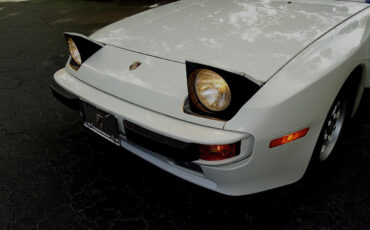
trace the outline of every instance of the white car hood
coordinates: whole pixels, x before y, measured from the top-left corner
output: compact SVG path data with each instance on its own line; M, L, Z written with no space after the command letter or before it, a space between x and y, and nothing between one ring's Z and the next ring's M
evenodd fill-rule
M102 29L91 36L92 39L114 46L141 53L179 62L191 61L223 68L237 72L241 72L262 83L266 81L296 55L311 43L340 23L368 6L364 4L333 1L313 1L309 2L297 1L290 3L286 1L258 1L236 0L232 1L220 0L184 0L150 10L117 22Z

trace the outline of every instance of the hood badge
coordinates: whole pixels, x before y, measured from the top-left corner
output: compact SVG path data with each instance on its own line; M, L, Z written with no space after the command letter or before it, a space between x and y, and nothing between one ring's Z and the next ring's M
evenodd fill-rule
M136 70L138 67L142 65L142 63L137 61L135 61L129 68L130 71Z

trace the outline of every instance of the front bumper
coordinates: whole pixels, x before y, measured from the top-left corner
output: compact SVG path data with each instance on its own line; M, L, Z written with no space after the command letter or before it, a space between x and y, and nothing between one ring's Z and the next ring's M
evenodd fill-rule
M202 170L194 170L188 165L180 164L164 156L127 141L123 136L121 140L121 146L158 167L181 178L206 188L228 195L244 195L258 192L292 183L298 180L304 173L312 152L311 146L306 144L303 140L299 140L294 143L274 149L268 149L268 140L255 140L253 136L242 132L229 131L207 127L176 119L141 107L115 97L99 90L81 81L68 73L65 68L53 75L57 86L64 90L53 90L60 97L60 92L65 92L69 101L81 100L115 116L119 122L119 130L124 131L123 121L129 121L154 132L183 142L210 145L218 145L234 143L242 140L241 154L236 158L218 162L195 161L191 162ZM312 135L306 135L311 139L321 128L315 125L311 125ZM300 152L308 152L307 154L299 155ZM321 123L321 117L315 124Z
M57 84L55 80L53 78L52 81L50 85L50 88L55 98L63 104L71 109L75 110L79 110L80 108L79 102L79 98L75 95L69 92Z

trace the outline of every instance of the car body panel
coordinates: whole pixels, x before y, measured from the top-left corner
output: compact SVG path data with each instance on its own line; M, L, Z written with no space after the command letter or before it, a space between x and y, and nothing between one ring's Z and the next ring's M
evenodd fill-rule
M310 122L310 131L305 138L272 150L268 149L269 139L261 139L251 143L253 151L252 155L248 154L238 161L227 164L219 163L212 165L199 164L203 173L198 173L184 168L167 158L122 139L121 146L166 171L193 183L224 194L236 196L254 193L295 182L302 176L302 169L310 156L309 154L296 154L298 149L300 153L308 153L311 149L311 143L326 116L322 116ZM117 118L120 131L124 133L123 120L128 120L157 133L189 143L214 144L226 144L252 137L250 134L223 130L193 124L166 116L143 108L108 94L87 84L68 73L65 68L55 73L54 78L57 84L70 93L75 95L83 101L112 114ZM288 167L292 161L297 163L294 169Z
M261 82L265 82L285 64L308 45L331 29L367 6L366 4L327 1L311 3L300 1L294 1L291 5L286 1L245 1L241 0L235 1L213 0L197 1L190 0L176 2L168 5L144 12L106 27L92 35L92 39L108 44L134 51L184 63L187 60L229 69L244 73Z
M299 180L304 174L307 168L326 116L332 104L347 78L356 67L360 66L365 72L370 63L368 46L370 42L370 9L357 15L350 21L345 22L342 26L337 28L321 39L299 55L267 83L239 112L233 119L226 123L225 130L241 131L252 134L256 140L252 163L262 161L275 162L274 149L267 149L267 142L304 128L309 127L311 138L304 138L307 148L294 148L289 151L297 155L286 158L286 165L281 168L276 168L273 162L268 171L281 180L289 178L293 181ZM362 77L362 81L358 91L357 106L361 98L366 78L366 72ZM287 153L280 153L279 157L285 157ZM260 150L264 147L259 144L265 145L265 151ZM261 168L262 172L266 170Z
M251 154L242 159L225 164L206 165L196 161L202 169L202 174L178 166L169 159L128 142L122 139L121 145L144 159L173 174L191 182L224 194L233 195L245 195L293 183L299 180L305 173L327 114L332 104L346 80L355 68L361 68L363 73L359 82L356 103L358 105L364 87L368 81L370 64L370 9L367 4L331 1L308 0L310 1L294 1L293 6L312 10L316 7L324 6L334 10L352 9L352 16L342 21L323 31L319 22L320 36L316 38L311 34L306 47L293 46L295 51L290 53L292 57L287 61L281 62L277 72L269 76L277 67L270 67L269 63L256 64L255 77L265 71L265 76L258 79L265 81L264 85L239 111L230 121L225 122L188 115L181 110L187 94L186 69L183 60L150 53L152 56L141 53L134 46L126 48L107 45L85 62L77 72L68 67L56 73L54 77L57 83L66 90L98 108L113 114L118 118L120 129L124 133L122 120L126 119L156 133L189 143L214 144L226 144L245 139L252 140L249 144ZM161 10L147 12L138 17L155 19L150 15L162 13L162 16L150 23L166 22L166 16L175 14L172 7L179 6L179 14L185 10L206 3L189 0L159 8ZM272 140L300 130L309 128L307 135L300 139L274 148L268 147ZM119 22L106 31L102 30L91 38L97 38L105 33L112 38L116 37L110 29L135 23L137 17L132 17L126 23ZM309 10L303 10L303 15L310 26L308 18L325 20L324 15L335 15L335 11L326 14L320 11L309 16ZM230 62L240 63L239 56L233 57L225 48L224 55L225 67L231 67ZM199 58L206 61L203 47L199 47L199 52L193 51L192 60ZM137 69L130 72L129 67L135 60L144 63ZM235 70L249 74L246 65L235 66ZM283 4L276 1L264 1L256 4ZM241 48L238 55L242 56L245 54ZM249 57L245 61L253 63L253 59ZM284 21L285 25L291 29L289 22ZM215 58L215 63L222 60ZM274 65L275 61L267 58ZM152 31L154 37L158 35Z
M370 41L370 8L369 8L333 30L299 55L291 62L286 66L258 91L251 100L248 101L234 118L226 123L225 129L232 130L239 130L247 133L249 129L257 130L261 134L277 134L282 126L291 129L301 126L303 123L328 112L334 100L345 81L357 66L363 66L366 74L366 66L370 66L370 51L369 47ZM366 79L365 73L363 78Z
M171 117L206 126L223 129L225 122L223 121L194 116L184 113L183 109L185 101L188 95L187 85L186 68L184 64L174 62L158 58L132 52L107 45L95 54L83 64L77 72L67 66L68 71L79 79L105 92L124 100L148 109ZM136 61L143 63L135 70L130 70L130 66Z
M74 77L65 69L62 69L55 73L54 78L57 84L69 92L77 96L82 100L99 108L107 112L123 117L127 120L147 129L165 136L170 136L175 139L189 143L196 143L208 145L217 144L228 144L237 142L248 137L246 133L235 132L222 130L223 129L211 128L194 124L167 116L144 108L118 98L93 87ZM119 122L122 129L122 119Z
M260 82L267 80L273 72L282 67L293 56L308 44L335 25L368 5L364 4L346 4L320 3L310 4L299 2L292 4L278 1L252 2L237 1L229 3L214 2L214 4L199 2L189 1L183 3L172 4L127 19L109 26L94 34L91 38L100 42L111 44L105 46L84 63L77 72L70 69L70 73L86 83L117 97L143 107L175 118L210 127L222 128L226 125L224 121L189 115L183 112L183 105L188 95L184 60L176 59L185 53L180 51L173 53L173 49L167 50L163 47L152 45L149 51L148 38L152 43L160 44L160 39L174 46L181 41L195 42L194 50L188 53L187 59L192 60L200 59L202 64L211 63L211 59L219 63L212 63L218 67L222 61L227 66L226 70L242 73L252 74L251 79L256 79ZM179 23L178 27L188 31L192 31L190 24L201 17L203 8L210 8L210 12L214 12L221 8L218 14L237 15L256 16L255 23L249 23L241 19L239 27L225 21L219 25L214 25L212 18L201 20L201 26L206 27L205 31L197 33L193 31L191 36L181 33L166 37L166 32L160 31L170 23ZM220 50L203 44L191 39L198 39L203 33L225 41L225 46ZM242 30L253 30L254 27L261 31L255 40L240 40ZM130 71L129 67L136 61L143 63L136 70ZM287 52L286 58L276 58L273 49L278 53ZM215 36L216 31L226 31L227 36ZM196 9L190 19L186 16L189 9ZM264 77L257 77L252 71L262 71ZM156 49L166 52L159 56ZM126 44L129 49L122 49L114 46L122 47ZM186 17L185 22L180 21L178 17ZM133 22L137 22L139 28L135 28ZM128 36L126 31L132 31L132 35ZM293 32L297 31L293 37L288 38ZM213 56L212 52L217 53L220 57ZM262 60L255 57L266 57ZM164 15L163 11L170 12Z

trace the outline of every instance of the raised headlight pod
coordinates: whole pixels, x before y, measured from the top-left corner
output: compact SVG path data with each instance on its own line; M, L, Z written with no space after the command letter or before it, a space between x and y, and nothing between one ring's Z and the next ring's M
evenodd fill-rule
M198 108L202 110L206 109L213 112L217 112L225 110L230 105L231 99L231 93L228 85L224 79L220 75L215 72L211 70L206 69L202 69L196 75L194 84L196 95L200 102L202 106Z
M184 112L188 114L214 119L224 120L225 121L230 120L249 99L258 91L262 84L256 81L252 81L249 77L243 74L238 74L213 67L195 63L187 62L186 63L188 90L189 95L184 104Z
M71 68L77 71L82 64L95 53L103 47L103 45L94 41L83 35L78 34L74 33L65 33L65 38L72 58L70 64Z

